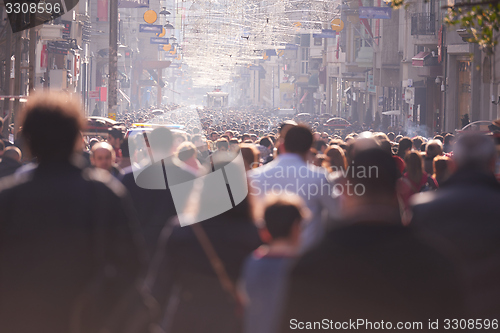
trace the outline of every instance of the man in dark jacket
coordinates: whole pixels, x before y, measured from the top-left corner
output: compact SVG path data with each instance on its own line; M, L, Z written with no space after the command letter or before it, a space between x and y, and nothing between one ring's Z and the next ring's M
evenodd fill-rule
M21 162L22 154L20 149L14 146L10 146L5 149L0 162L0 178L8 176L14 173L21 165L20 160Z
M322 241L299 259L292 271L286 311L282 321L282 332L292 332L298 329L338 329L339 322L341 329L356 329L363 332L396 329L397 322L419 322L422 326L411 328L429 332L428 319L461 318L460 296L457 291L453 267L447 259L408 228L401 224L395 187L398 173L395 162L389 154L375 147L356 153L356 163L350 166L356 168L356 173L349 173L344 186L351 184L351 195L345 193L342 208L344 226L330 231ZM360 177L358 171L362 168L368 171L370 167L377 172ZM386 326L380 326L383 320Z
M7 177L0 181L0 331L12 333L41 332L48 333L67 333L76 328L82 329L82 325L95 325L94 333L116 304L111 298L111 290L100 290L102 303L88 303L82 310L94 310L98 316L85 316L86 322L73 321L79 316L78 303L88 297L92 300L91 287L95 288L95 279L106 272L117 294L124 293L132 287L144 271L143 253L136 223L131 214L125 188L109 174L98 170L82 170L71 162L83 122L78 104L64 95L45 94L37 96L31 96L26 106L23 130L28 147L39 163L36 168L18 174L17 178Z
M183 168L183 163L173 155L173 137L171 131L167 128L159 127L146 135L147 140L146 147L150 161L147 167L140 169L135 168L123 177L122 182L131 194L133 205L137 212L148 251L151 256L155 253L157 240L166 222L178 214L183 213L187 200L192 188L191 182L196 176ZM130 144L131 150L135 147ZM176 186L173 192L172 186Z
M425 192L414 199L412 226L429 232L454 248L458 253L466 279L468 295L468 304L473 314L485 319L488 315L497 316L500 312L500 258L500 216L498 208L500 201L500 185L494 177L496 154L494 143L489 137L479 134L470 134L459 137L454 146L453 158L458 169L442 186L437 192Z

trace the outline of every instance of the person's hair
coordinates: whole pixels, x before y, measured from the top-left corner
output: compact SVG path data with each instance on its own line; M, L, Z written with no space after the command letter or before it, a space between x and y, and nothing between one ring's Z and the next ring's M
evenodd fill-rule
M8 146L4 151L2 158L9 158L18 161L20 161L22 157L22 153L20 149L18 147L12 146Z
M421 148L422 142L423 144L423 139L419 136L416 137L412 139L414 149L416 150L420 150Z
M228 141L224 138L223 138L221 139L220 139L216 141L216 145L217 149L226 148L226 150L229 149L229 145Z
M124 134L121 129L114 127L113 127L108 130L108 134L112 136L113 138L123 140Z
M449 133L445 135L444 140L444 144L448 145L451 144L451 143L454 139L454 135Z
M230 145L235 144L239 144L239 142L237 138L233 138L229 140L229 143Z
M95 144L99 143L99 140L96 138L92 138L91 140L90 138L89 144L89 148L92 149L92 148Z
M435 178L439 185L441 185L441 182L449 175L450 169L450 165L451 160L449 157L445 156L436 156L433 160L433 177Z
M366 176L360 177L354 173L348 173L347 176L348 179L353 185L355 189L357 185L362 185L364 192L362 196L365 198L369 198L370 201L377 201L377 200L389 197L394 198L396 195L396 185L399 174L396 163L390 154L379 148L368 148L357 153L355 161L352 161L350 167L359 170L362 168L367 172Z
M439 135L435 135L433 139L436 140L438 140L442 143L444 143L444 139L443 136Z
M91 157L93 157L95 153L98 149L104 149L109 151L112 157L113 162L114 161L116 157L116 155L113 147L108 143L103 141L104 142L100 142L94 145L90 153Z
M152 150L170 152L173 144L173 135L169 128L163 127L156 127L147 137L148 142Z
M298 125L292 127L287 131L285 136L284 145L286 152L291 153L302 154L306 154L312 146L313 140L313 136L309 128L303 125Z
M338 146L334 145L326 149L325 154L327 157L328 165L329 172L336 171L346 170L347 166L347 162L343 149Z
M426 157L432 159L437 156L442 154L443 151L442 142L438 140L434 140L434 139L428 142L426 146Z
M259 158L260 154L259 150L254 146L256 145L246 143L242 143L240 146L241 153L243 158L246 170L249 170L258 166Z
M264 218L265 226L274 241L275 240L289 237L293 226L298 223L299 223L305 218L304 214L304 204L301 198L296 195L284 195L282 196L272 196L266 200L264 212Z
M196 150L197 152L196 146L191 142L187 141L180 144L177 150L177 155L180 160L184 162L196 155Z
M387 136L390 141L394 141L396 136L395 137L395 133L393 132L389 132L387 135Z
M120 145L120 148L122 153L122 157L124 158L128 158L130 157L129 146L129 138L127 137L128 138L124 138Z
M400 139L398 149L398 156L403 157L405 156L407 150L412 148L412 143L411 139L407 137L404 137Z
M273 144L270 138L268 137L264 137L260 139L259 144L267 148L268 148L273 145Z
M23 112L22 130L23 136L32 155L38 158L39 162L48 161L68 161L75 150L76 142L80 137L80 132L84 126L83 112L78 101L66 94L52 92L48 93L45 92L32 95L28 100Z
M3 140L0 140L0 152L4 151L5 147L5 142L4 144Z
M0 118L0 129L2 129L4 122L4 120L1 116Z
M199 140L203 138L201 136L200 134L196 134L194 135L193 135L190 141L193 143L194 143Z
M490 165L495 159L497 154L494 142L491 138L485 135L476 133L468 133L459 135L454 145L453 158L456 164L457 170L473 170L491 173Z
M414 182L418 184L421 180L423 172L423 160L419 152L413 151L409 151L406 155L404 159L406 166L406 170L408 174L408 178Z
M327 145L325 141L323 140L320 140L316 141L314 145L316 150L319 152L319 150L320 152L322 147L327 147Z

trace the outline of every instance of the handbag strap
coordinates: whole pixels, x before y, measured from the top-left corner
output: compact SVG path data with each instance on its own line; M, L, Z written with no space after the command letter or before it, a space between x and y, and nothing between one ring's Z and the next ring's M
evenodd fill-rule
M230 295L239 306L243 305L238 295L235 285L228 275L223 263L219 256L217 254L208 236L203 228L199 223L196 223L191 225L193 231L203 250L207 256L209 260L211 265L215 272L222 287Z

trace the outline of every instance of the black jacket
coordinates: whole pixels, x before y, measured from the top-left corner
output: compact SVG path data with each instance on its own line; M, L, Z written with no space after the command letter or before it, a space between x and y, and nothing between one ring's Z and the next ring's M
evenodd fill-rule
M468 294L468 303L474 315L482 316L497 315L500 311L500 246L500 185L493 176L474 171L466 172L462 171L453 175L435 192L428 192L415 199L413 209L413 216L411 225L415 228L431 233L442 242L452 246L457 253L466 279Z
M125 188L108 173L98 170L82 170L68 163L41 164L34 170L23 173L15 178L7 177L0 180L0 325L1 332L18 333L34 332L45 333L68 333L76 300L83 292L102 267L99 263L102 259L115 269L115 273L132 285L143 272L145 264L137 224L132 218ZM96 233L103 235L102 243L107 245L105 249L99 249L102 255L97 256L95 237Z
M21 163L20 163L13 159L5 157L1 159L0 164L0 178L2 178L10 175L14 173L20 166L21 168Z
M190 226L183 227L169 225L163 230L158 247L158 254L155 258L157 270L153 272L154 279L153 286L153 294L164 308L168 309L165 324L170 327L172 333L192 332L201 333L237 333L241 331L242 318L237 316L237 307L228 292L223 289L207 257ZM236 284L246 257L261 244L256 227L249 219L230 218L226 213L200 223L221 260L230 279Z
M375 322L391 322L395 326L398 321L423 321L423 331L428 331L427 322L448 315L461 319L460 296L455 278L453 265L442 255L424 242L408 228L396 223L390 224L373 221L360 221L359 223L330 231L320 243L300 258L291 272L286 312L282 320L281 332L294 332L294 319L303 322L320 322L325 319L335 322L347 322L359 319ZM356 328L362 332L372 331L368 325Z
M179 184L185 183L192 180L196 177L189 172L182 169L178 164L180 162L170 159L166 159L165 168L165 174L167 174L167 179L164 178L163 166L161 162L152 165L143 170L138 170L134 172L130 171L123 176L122 182L130 193L142 230L150 257L154 254L158 238L163 228L168 220L177 215L176 204L175 206L170 187ZM186 193L183 193L184 200L187 200L192 186L187 185L184 189ZM185 203L179 205L184 207Z

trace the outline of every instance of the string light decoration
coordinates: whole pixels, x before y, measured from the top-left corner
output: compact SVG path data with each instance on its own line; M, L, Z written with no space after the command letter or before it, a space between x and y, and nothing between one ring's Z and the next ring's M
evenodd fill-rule
M238 67L247 67L257 60L263 59L263 51L270 49L278 50L284 49L286 44L294 44L296 35L306 33L319 33L323 29L331 29L330 24L331 20L341 15L337 9L341 1L321 0L266 0L262 1L250 0L196 0L187 8L182 8L181 40L179 42L182 46L182 61L188 68L194 86L220 86L231 81L232 77L238 72Z

